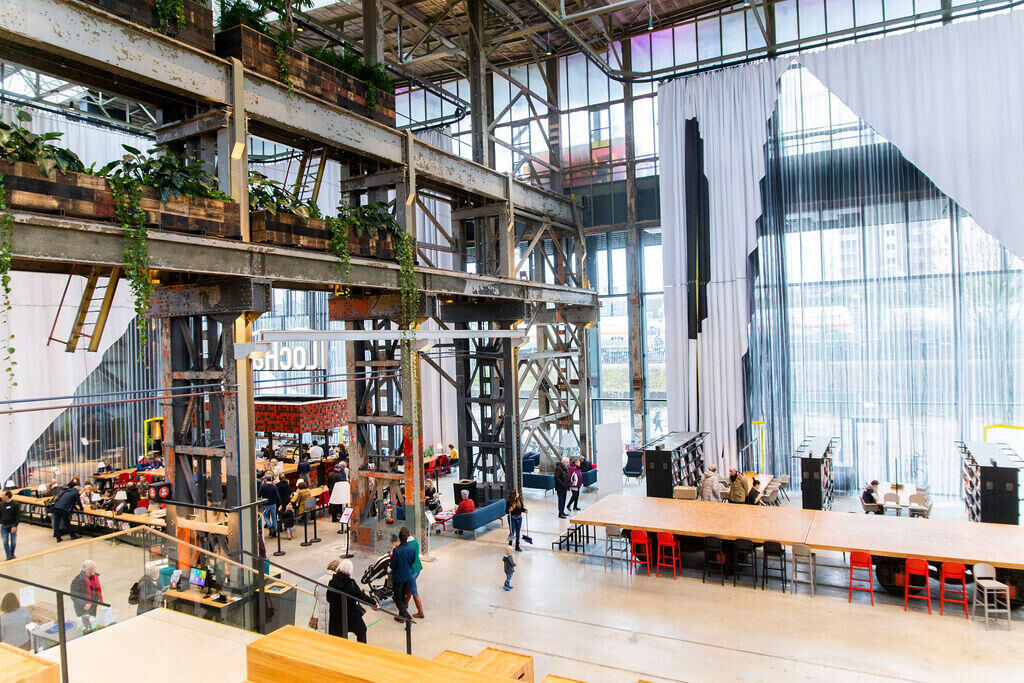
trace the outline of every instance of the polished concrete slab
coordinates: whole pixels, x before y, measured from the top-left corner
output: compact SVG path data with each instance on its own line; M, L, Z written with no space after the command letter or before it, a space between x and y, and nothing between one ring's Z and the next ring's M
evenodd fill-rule
M567 524L555 516L555 496L528 491L526 497L534 545L517 554L518 566L511 593L502 590L502 554L508 531L495 523L475 540L448 533L431 536L429 557L418 582L427 617L415 623L412 652L429 658L446 648L473 654L491 645L534 655L538 680L549 672L593 682L631 681L812 680L939 680L1012 678L1024 653L1024 631L986 628L953 610L939 617L937 601L930 616L921 604L904 613L901 599L878 592L874 608L862 594L847 603L845 561L840 553L819 553L818 594L813 599L803 585L798 594L783 593L775 581L765 591L715 582L701 583L699 570L688 568L679 577L631 575L617 565L606 568L600 558L550 550L550 543ZM344 551L344 540L329 523L319 525L323 542L302 549L297 540L283 543L287 555L274 560L302 574L319 578L328 561ZM369 643L404 651L404 629L385 614L368 612ZM26 551L53 546L43 529L22 525ZM937 502L936 512L954 519L963 510L954 500ZM358 575L374 557L373 553L357 551L354 561ZM304 626L312 606L307 600L297 610L296 623ZM446 507L454 504L450 483L442 481L441 492ZM856 498L839 498L836 504L857 511ZM584 507L597 499L597 492L584 493L580 503ZM625 492L642 495L642 486L630 483ZM105 568L112 580L115 568ZM309 585L291 576L301 586Z

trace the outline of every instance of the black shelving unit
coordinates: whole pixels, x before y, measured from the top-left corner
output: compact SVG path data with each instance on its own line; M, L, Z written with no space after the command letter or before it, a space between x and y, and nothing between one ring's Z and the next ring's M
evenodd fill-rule
M1005 444L986 442L959 443L961 451L961 479L963 496L969 519L976 522L1010 524L1019 525L1019 473L1023 461Z
M674 486L696 486L703 471L703 441L706 434L698 432L672 432L644 451L645 469L645 477L648 497L672 498Z
M830 437L815 437L806 439L798 450L796 456L800 461L802 504L803 509L831 511L834 496L835 481L833 457L838 451L838 439Z

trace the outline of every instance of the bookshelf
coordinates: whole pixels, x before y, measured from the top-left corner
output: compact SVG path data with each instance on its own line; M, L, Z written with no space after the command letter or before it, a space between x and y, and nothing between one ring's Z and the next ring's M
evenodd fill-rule
M671 432L651 447L646 448L644 452L647 493L648 497L672 498L674 486L696 486L703 471L704 464L702 443L707 433L695 432Z
M1019 472L1024 462L1011 448L1004 444L988 442L960 442L961 460L961 487L969 521L1019 525Z
M823 437L807 437L798 449L795 455L800 461L802 505L803 509L831 511L834 496L835 479L833 458L839 451L839 438L825 436Z

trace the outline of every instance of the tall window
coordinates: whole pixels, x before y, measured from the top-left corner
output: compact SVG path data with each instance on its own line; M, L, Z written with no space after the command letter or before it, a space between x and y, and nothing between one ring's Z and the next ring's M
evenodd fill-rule
M642 231L641 237L643 272L643 322L644 326L643 369L645 396L644 410L646 438L650 441L665 434L667 430L667 392L665 367L666 349L661 232L660 228Z
M592 285L598 292L600 304L600 316L597 329L590 332L590 363L593 424L619 421L625 435L632 432L631 374L630 369L630 335L628 309L628 285L626 247L626 232L618 231L588 237L588 276Z
M750 420L764 419L774 471L786 472L794 447L807 435L841 437L841 448L837 463L837 486L853 491L872 479L928 484L934 492L953 494L960 488L956 440L982 440L985 424L1024 424L1024 340L1019 333L1024 316L1024 264L974 223L973 219L802 68L785 73L768 143L764 228L758 243L759 266L749 355Z

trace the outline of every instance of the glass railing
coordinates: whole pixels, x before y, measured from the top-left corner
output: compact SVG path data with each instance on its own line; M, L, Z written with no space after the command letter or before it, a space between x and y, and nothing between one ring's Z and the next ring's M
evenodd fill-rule
M147 527L136 527L96 538L65 543L53 549L0 564L0 601L4 601L4 625L0 635L4 641L62 663L62 675L68 680L67 671L75 671L78 647L63 646L110 626L126 622L150 610L162 607L252 632L268 634L285 625L310 626L310 616L328 614L317 610L318 598L326 603L326 594L333 590L317 577L304 576L275 563L247 553L238 553L230 558L225 552L211 550ZM347 632L348 600L341 600L344 628ZM411 621L406 622L406 650L411 652ZM203 543L219 544L219 535L206 533ZM380 612L397 616L391 609ZM99 578L86 582L93 573ZM379 605L366 603L368 609Z

